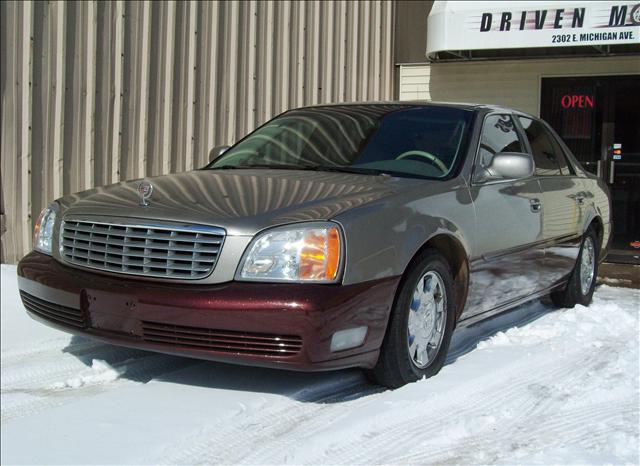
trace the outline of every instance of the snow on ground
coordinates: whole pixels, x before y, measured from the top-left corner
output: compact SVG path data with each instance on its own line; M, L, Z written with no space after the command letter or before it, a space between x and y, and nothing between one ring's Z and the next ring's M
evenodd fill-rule
M115 347L61 333L29 320L18 300L14 267L2 265L1 464L118 464L192 464L196 463L295 464L449 463L476 464L639 464L640 384L639 327L640 291L601 285L590 308L558 309L537 301L475 326L456 331L447 365L438 376L390 392L369 384L358 370L308 374L226 365Z

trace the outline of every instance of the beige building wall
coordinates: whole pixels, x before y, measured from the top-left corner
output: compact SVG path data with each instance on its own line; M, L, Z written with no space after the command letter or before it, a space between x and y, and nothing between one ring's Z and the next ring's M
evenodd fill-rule
M319 103L393 99L394 93L393 24L395 3L387 1L346 1L104 2L1 2L1 41L2 93L1 150L2 229L2 261L14 262L30 250L32 225L42 207L62 195L125 180L203 167L213 146L231 143L268 119L289 108Z
M627 56L625 57L610 57L514 60L453 62L400 66L399 86L400 98L405 100L427 98L437 101L488 103L511 107L539 116L541 78L557 76L581 76L628 74L640 74L640 56Z
M409 65L400 65L399 76L399 100L431 100L430 89L430 80L431 66L427 64L419 64L415 65L411 64Z

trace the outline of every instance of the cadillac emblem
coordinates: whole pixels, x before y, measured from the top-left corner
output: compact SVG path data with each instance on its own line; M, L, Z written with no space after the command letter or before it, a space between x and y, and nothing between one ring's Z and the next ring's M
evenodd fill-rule
M142 181L138 186L137 190L139 195L139 206L146 206L150 205L149 199L150 199L153 192L153 186L150 182L146 181Z

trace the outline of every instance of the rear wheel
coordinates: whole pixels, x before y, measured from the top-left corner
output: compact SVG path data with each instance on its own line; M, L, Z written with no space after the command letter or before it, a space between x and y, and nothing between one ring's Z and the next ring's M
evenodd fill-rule
M586 306L590 304L595 288L598 266L598 256L599 252L597 235L593 229L589 229L584 235L578 257L570 278L564 289L552 293L551 298L554 304L561 307L574 307L577 303Z
M454 326L454 313L453 278L449 267L445 259L435 251L425 251L416 260L403 280L394 307L379 359L376 366L369 374L373 381L390 388L396 388L419 379L437 374L444 364Z

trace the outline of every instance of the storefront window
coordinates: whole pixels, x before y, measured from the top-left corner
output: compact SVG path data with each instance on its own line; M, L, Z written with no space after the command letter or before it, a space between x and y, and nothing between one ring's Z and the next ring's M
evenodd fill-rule
M576 157L581 160L586 169L595 173L597 160L601 149L604 93L600 85L596 82L578 78L544 78L542 88L541 115L555 130L565 142Z

